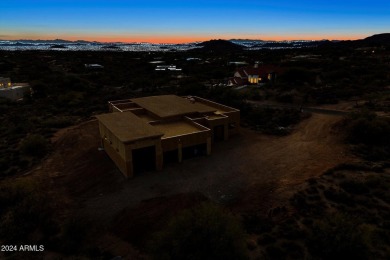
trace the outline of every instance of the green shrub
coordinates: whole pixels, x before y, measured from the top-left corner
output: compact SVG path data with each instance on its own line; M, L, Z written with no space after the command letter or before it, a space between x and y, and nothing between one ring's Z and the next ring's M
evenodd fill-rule
M151 252L156 259L246 259L247 250L245 244L244 233L238 221L232 215L209 203L205 203L192 209L184 211L173 219L164 230L156 234L154 238L150 244Z

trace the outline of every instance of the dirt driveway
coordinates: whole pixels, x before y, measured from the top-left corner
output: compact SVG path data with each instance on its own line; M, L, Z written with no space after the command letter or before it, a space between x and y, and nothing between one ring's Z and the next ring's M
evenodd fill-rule
M70 201L77 202L77 208L81 213L91 216L100 221L108 221L125 208L138 205L143 200L182 193L199 192L214 201L228 205L239 211L255 211L266 213L270 208L284 205L288 197L308 178L319 175L326 170L340 163L354 160L344 154L344 147L340 141L340 137L332 130L334 123L341 120L341 116L315 114L299 124L291 135L283 137L267 136L243 128L241 134L233 137L227 141L216 143L210 156L200 157L173 164L165 165L163 171L142 173L129 180L125 180L112 162L103 151L98 151L99 142L97 122L93 121L61 131L53 138L55 146L53 154L39 167L32 174L51 184L54 191L65 194Z

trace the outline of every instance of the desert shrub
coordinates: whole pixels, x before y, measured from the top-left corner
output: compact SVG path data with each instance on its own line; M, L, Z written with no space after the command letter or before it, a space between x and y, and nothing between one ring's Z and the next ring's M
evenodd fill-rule
M91 222L84 218L76 215L66 220L61 229L59 234L53 242L52 245L53 248L67 255L72 255L81 253L85 253L86 250L91 241L91 238L95 232L94 227Z
M73 124L73 122L72 118L68 117L53 117L55 118L51 118L47 119L41 123L46 127L53 128L63 128L69 126Z
M332 188L330 188L324 191L324 195L327 199L335 202L338 203L344 204L348 206L354 206L355 204L355 202L350 195L343 191L338 191Z
M79 91L70 91L63 94L58 95L57 98L59 105L65 106L68 107L80 107L81 105L84 101L84 93Z
M388 119L379 117L372 113L360 113L358 114L352 114L348 119L347 117L346 122L348 133L347 141L351 142L349 143L360 144L358 143L369 145L390 145L390 122Z
M287 91L289 92L284 92L279 95L276 96L276 100L283 103L294 103L295 99L296 100L298 93L295 91Z
M364 164L356 164L346 163L342 163L332 168L333 172L341 171L345 170L350 171L359 171L370 170L372 169L368 166Z
M280 245L274 244L272 244L267 247L265 252L268 257L268 259L285 259L287 258L287 254Z
M45 83L39 82L34 82L32 85L32 97L37 99L38 98L44 98L48 95L47 94L49 88Z
M296 192L290 199L291 202L301 213L310 211L312 207L311 206L306 195L303 191Z
M353 147L353 152L358 155L367 160L372 161L383 161L387 160L390 156L390 148L389 146L377 145L372 145L360 144Z
M299 68L297 67L295 68L291 68L284 72L279 78L282 82L286 82L291 85L301 85L305 83L305 82L310 83L314 83L316 75L311 71L307 69L303 68Z
M263 95L261 94L259 90L257 90L249 89L251 90L245 93L246 94L248 99L253 100L260 101L264 99Z
M258 130L260 130L268 134L285 135L291 132L290 126L299 123L306 115L302 114L298 109L284 109L264 107L262 108L258 108L251 110L249 114L246 119L249 125L254 126Z
M240 110L242 116L246 116L249 113L251 109L250 105L246 102L245 97L245 95L230 88L229 88L222 86L216 86L211 88L201 96L215 101L222 104L236 108Z
M365 184L367 187L371 189L375 189L383 187L383 183L386 186L386 182L383 182L382 178L381 178L377 176L371 176L366 179ZM388 188L384 188L386 189Z
M23 154L28 156L40 158L46 155L48 148L49 147L48 142L43 136L39 135L29 135L22 141L20 145L20 149L22 153Z
M208 203L204 203L196 207L185 211L176 216L163 230L155 235L150 244L151 253L157 259L246 259L246 248L245 244L244 233L238 221L232 215L216 206Z
M369 250L366 239L369 235L363 230L359 228L359 224L357 220L352 219L348 216L341 214L336 214L322 219L314 223L311 235L307 236L307 245L309 250L312 255L321 259L367 259Z
M297 224L297 223L292 220L293 219L288 219L288 220L282 223L278 228L278 233L285 238L293 240L304 238L306 234Z
M247 248L251 251L255 250L257 247L257 242L254 240L248 240L247 243Z
M369 192L369 190L365 183L356 181L344 181L340 183L340 186L346 191L353 194L364 194Z
M293 259L304 259L305 257L305 252L304 248L297 243L295 242L283 242L282 244L281 242L281 247L287 252L288 252L290 258Z
M268 233L266 233L260 236L259 237L257 241L258 245L264 245L269 244L277 242L276 241L275 237Z
M241 218L243 218L242 222L246 232L252 234L250 233L258 234L262 234L262 233L271 231L273 227L273 223L267 218L252 214L246 214Z
M0 159L0 172L5 172L6 169L8 169L11 163L9 161L5 156L3 158L3 154Z
M368 160L375 161L388 159L390 155L390 120L386 118L377 116L374 113L362 112L350 115L349 117L345 119L346 133L347 131L346 141L355 145L354 149L355 153Z
M10 182L4 183L0 187L0 206L2 210L0 212L0 239L8 243L19 243L17 244L27 243L32 244L44 241L57 232L57 225L54 220L53 211L51 205L51 200L43 191L40 185L30 180L15 180L11 184Z
M176 94L179 95L188 95L203 96L204 93L207 92L207 88L202 84L200 84L195 81L186 79L182 81L180 86L177 90Z

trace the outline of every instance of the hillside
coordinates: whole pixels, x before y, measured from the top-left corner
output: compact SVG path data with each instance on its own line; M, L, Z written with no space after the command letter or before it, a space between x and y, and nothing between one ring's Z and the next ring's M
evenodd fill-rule
M228 52L241 51L243 50L243 46L238 45L226 40L209 40L211 41L207 41L197 44L197 46L202 46L202 48L196 49L196 50L212 52Z
M380 34L376 34L366 38L363 40L362 41L362 42L367 43L379 44L390 45L390 33L384 33Z

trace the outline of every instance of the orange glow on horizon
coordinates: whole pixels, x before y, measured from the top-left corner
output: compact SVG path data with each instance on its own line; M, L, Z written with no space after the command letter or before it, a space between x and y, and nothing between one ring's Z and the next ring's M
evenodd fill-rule
M167 43L176 44L185 43L206 41L214 39L223 39L227 40L232 39L239 39L262 40L268 41L303 40L355 40L367 37L366 35L326 35L292 34L283 36L279 35L265 35L256 36L253 34L249 35L217 35L197 36L199 35L191 36L180 36L158 35L153 35L131 36L125 37L121 36L83 35L33 35L15 36L7 37L7 40L18 40L22 39L41 40L49 40L60 39L74 41L79 40L103 42L109 43L114 42L132 43L137 42L160 43Z

